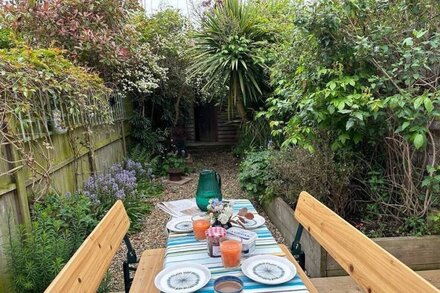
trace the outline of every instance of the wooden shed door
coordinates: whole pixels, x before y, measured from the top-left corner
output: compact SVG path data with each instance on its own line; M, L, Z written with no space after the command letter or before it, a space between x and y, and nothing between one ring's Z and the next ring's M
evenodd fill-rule
M208 142L215 142L217 139L217 113L214 103L205 103L196 106L194 114L195 118L196 138L197 141Z

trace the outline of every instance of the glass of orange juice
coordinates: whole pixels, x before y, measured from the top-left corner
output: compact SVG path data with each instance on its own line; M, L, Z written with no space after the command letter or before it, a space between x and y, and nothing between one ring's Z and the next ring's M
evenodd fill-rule
M241 255L242 251L242 240L243 239L239 238L224 237L220 239L220 250L223 266L226 268L236 268L240 266Z
M208 214L202 213L204 214L197 214L193 216L192 217L192 224L195 238L200 241L206 239L206 235L205 234L206 230L210 228L211 224L211 218L209 214Z

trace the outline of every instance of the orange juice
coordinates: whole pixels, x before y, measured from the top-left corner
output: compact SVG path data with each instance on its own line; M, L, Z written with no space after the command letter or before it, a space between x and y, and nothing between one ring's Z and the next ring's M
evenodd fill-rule
M210 228L211 223L210 222L208 219L200 218L202 219L197 219L192 221L193 227L194 235L197 240L202 240L206 239L205 231Z
M242 249L242 244L240 241L231 239L226 239L220 243L220 249L223 265L226 268L234 268L239 266L240 265L240 261Z

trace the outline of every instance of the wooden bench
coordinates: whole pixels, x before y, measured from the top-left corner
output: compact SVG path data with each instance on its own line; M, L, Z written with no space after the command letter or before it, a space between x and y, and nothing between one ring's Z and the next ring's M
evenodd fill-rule
M121 201L117 201L95 228L49 286L45 292L49 293L68 292L96 292L100 285L110 265L112 260L129 228L130 224L129 218Z
M148 250L144 252L140 260L138 260L129 240L127 234L130 224L129 218L123 205L122 201L117 201L95 228L45 291L47 293L63 293L96 292L100 285L123 239L127 246L127 261L124 262L124 274L125 290L128 291L132 278L130 278L130 264L139 262L142 268L147 268L157 270L158 261L163 258L163 254L157 253L162 250ZM154 292L153 289L144 290L147 283L143 283L144 289L142 292ZM138 281L144 282L143 278ZM140 269L138 275L142 272ZM153 254L155 259L152 259ZM143 276L144 279L148 277Z
M311 292L359 292L359 288L369 292L439 292L427 279L437 286L440 284L440 271L431 271L416 273L380 247L357 230L306 192L301 192L295 213L295 217L303 226L335 259L349 274L351 278L343 277L309 279L285 245L279 245L283 252L296 266L300 277ZM137 258L126 235L130 225L129 219L122 202L118 201L110 210L95 228L45 291L50 293L67 292L96 292L104 277L123 239L125 240L128 247L127 256L131 263ZM163 267L165 249L154 249L145 251L139 261L131 286L130 292L158 292L154 285L154 278ZM357 287L351 280L357 283Z
M339 277L310 279L319 292L357 292L361 289L366 292L440 292L434 285L427 281L424 277L438 286L440 282L440 270L423 272L419 275L363 234L316 199L306 192L301 192L295 211L295 217L298 221L341 266L349 275L349 277Z

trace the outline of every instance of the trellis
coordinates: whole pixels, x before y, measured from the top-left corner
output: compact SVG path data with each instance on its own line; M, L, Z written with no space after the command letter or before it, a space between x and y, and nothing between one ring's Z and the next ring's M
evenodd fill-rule
M126 119L127 117L124 105L124 96L119 93L112 93L109 98L109 108L107 112L103 109L99 109L92 99L90 99L91 106L95 106L95 110L88 113L80 109L77 111L69 111L64 103L61 99L53 99L53 101L39 99L38 103L43 107L34 107L25 113L18 112L16 117L18 121L17 130L19 135L24 142L35 140L57 133L53 128L55 110L58 114L59 113L63 128L72 130L86 125L95 126L114 123ZM47 110L43 113L37 113L37 109L43 109Z

